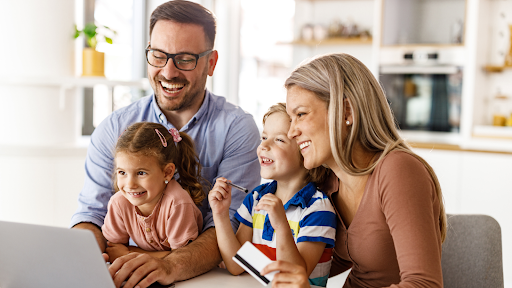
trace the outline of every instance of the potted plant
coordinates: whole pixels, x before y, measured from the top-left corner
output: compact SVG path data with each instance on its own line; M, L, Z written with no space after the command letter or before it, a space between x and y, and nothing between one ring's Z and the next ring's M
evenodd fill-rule
M106 36L102 32L109 32L113 34L117 32L105 26L98 27L95 23L88 23L82 30L78 30L75 24L75 33L74 37L75 39L82 35L86 36L86 42L88 46L84 48L83 53L83 71L82 76L97 76L104 77L104 53L96 51L96 46L98 43L98 36L105 40L106 43L112 44L112 38Z
M510 32L509 37L510 35L510 40L509 45L510 45L508 54L505 57L505 61L504 66L507 67L512 67L512 24L510 24L509 27Z

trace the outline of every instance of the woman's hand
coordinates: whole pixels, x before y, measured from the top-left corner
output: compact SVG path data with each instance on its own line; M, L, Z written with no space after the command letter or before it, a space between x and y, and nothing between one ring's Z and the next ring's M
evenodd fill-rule
M130 253L129 249L126 245L122 244L110 243L112 242L107 242L106 254L108 255L108 260L112 263L118 258L122 256L126 255Z
M289 229L288 221L287 220L286 215L282 201L278 197L270 193L263 196L258 203L254 209L258 211L260 210L264 210L268 213L271 224L273 228L277 231L281 227L286 227Z
M285 261L276 261L266 266L261 272L262 275L275 271L279 271L279 273L275 274L272 283L273 288L283 287L298 288L310 288L309 280L305 270L302 266Z
M223 177L216 178L216 182L212 190L208 194L208 198L213 214L222 214L229 213L229 209L231 202L231 187L227 183L227 179Z

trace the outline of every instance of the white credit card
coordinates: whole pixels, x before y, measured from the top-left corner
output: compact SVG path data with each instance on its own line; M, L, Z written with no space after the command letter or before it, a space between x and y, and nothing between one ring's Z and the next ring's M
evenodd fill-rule
M242 246L237 252L237 253L232 259L245 270L256 279L263 285L266 286L272 281L275 274L280 271L275 271L267 274L263 276L260 273L267 265L274 262L258 249L251 243L247 240Z

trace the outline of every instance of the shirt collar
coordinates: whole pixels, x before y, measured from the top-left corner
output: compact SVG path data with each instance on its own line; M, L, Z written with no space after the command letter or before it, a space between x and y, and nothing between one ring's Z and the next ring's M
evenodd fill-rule
M167 120L165 114L163 113L158 105L156 98L156 96L153 92L152 99L152 106L155 112L155 114L157 118L161 124L164 124L164 126L167 126Z
M205 91L205 96L203 102L198 110L194 116L190 119L186 125L184 125L180 131L185 131L189 129L191 125L195 124L203 115L205 115L208 110L210 104L211 94L206 88ZM165 126L171 125L173 129L174 127L172 124L168 122L167 118L158 105L154 92L152 96L153 100L152 105L155 111L155 113L161 124Z
M258 192L258 196L256 200L258 200L258 201L265 195L269 193L274 194L275 194L277 187L277 180L276 182L275 180L271 182L266 184L267 185L262 186L262 188L260 191L256 191Z
M283 206L286 211L290 205L299 206L304 209L308 207L308 204L313 196L317 190L316 185L312 182L310 182L299 191ZM260 191L258 191L258 195L257 199L258 201L266 194L270 193L275 194L277 187L277 181L274 180L266 186Z
M308 203L309 203L312 197L316 192L317 190L316 185L312 182L310 182L298 192L284 205L284 209L287 210L287 209L290 205L299 206L304 209L308 207Z

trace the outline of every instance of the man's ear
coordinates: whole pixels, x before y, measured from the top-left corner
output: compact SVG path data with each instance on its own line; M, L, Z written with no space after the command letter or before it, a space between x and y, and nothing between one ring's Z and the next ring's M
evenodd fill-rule
M168 163L164 168L164 175L165 180L169 181L173 179L175 171L176 168L174 163Z
M218 60L218 52L215 50L213 50L209 56L208 59L208 74L209 76L213 76L214 71L216 66L216 64Z
M352 108L350 103L348 99L346 98L344 98L343 102L344 110L344 114L345 118L344 121L349 121L350 123L354 123L353 122Z

